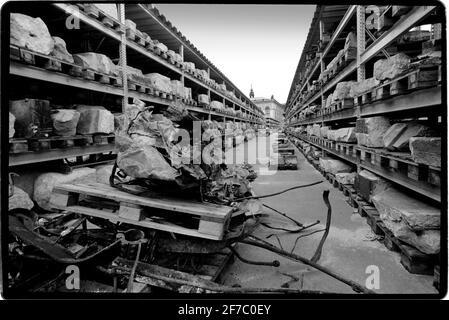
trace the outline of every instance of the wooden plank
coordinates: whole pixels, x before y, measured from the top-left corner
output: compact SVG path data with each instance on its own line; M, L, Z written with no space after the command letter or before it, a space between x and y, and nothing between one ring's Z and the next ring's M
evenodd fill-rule
M213 240L222 240L222 237L214 235L200 233L200 232L196 230L183 227L172 224L155 222L148 219L138 221L124 218L118 216L117 214L96 209L80 206L68 206L70 207L59 208L71 212L106 219L114 223L119 222L126 223L147 228L176 233L190 236L203 238Z
M152 194L152 198L148 198L143 195L139 196L118 190L108 185L97 183L88 183L84 184L60 184L55 187L56 190L62 190L84 194L114 200L120 202L124 201L129 203L171 211L187 213L200 216L214 217L216 218L225 219L229 216L233 209L232 207L218 205L210 203L203 203L173 198L155 198Z

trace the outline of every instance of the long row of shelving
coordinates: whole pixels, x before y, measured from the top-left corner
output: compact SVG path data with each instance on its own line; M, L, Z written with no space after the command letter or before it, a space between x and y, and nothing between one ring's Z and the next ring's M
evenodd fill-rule
M360 117L367 117L391 114L399 112L411 112L420 110L432 113L441 112L442 95L441 88L441 84L439 86L418 90L412 92L404 95L400 95L377 101L363 105L361 105L359 111L355 107L341 110L330 114L312 117L301 121L290 123L291 126L306 125L317 123L321 123L342 121L346 121L350 120L355 121L358 115L358 111ZM429 113L425 114L423 115L429 115Z
M75 77L67 74L52 71L11 61L10 64L10 74L37 80L50 82L52 83L105 93L123 97L124 93L122 88L110 85ZM172 101L170 100L134 91L128 91L128 96L132 98L137 98L147 102L169 106ZM235 120L256 123L256 121L231 115L223 114L199 107L187 106L188 110L204 114L222 117Z
M229 98L213 88L194 77L152 52L132 41L125 41L127 47L158 63L183 77L212 92L230 103L236 105L240 108L245 110L253 116L261 118L259 115L245 105L236 102L236 101ZM55 3L54 5L68 15L76 15L83 22L112 38L120 42L121 40L120 32L125 32L125 27L121 24L121 30L115 30L107 27L98 21L84 13L75 6L71 4Z
M391 43L398 37L406 32L434 11L436 7L432 6L416 6L408 13L401 17L390 29L386 31L367 48L360 54L359 61L353 61L341 71L329 82L322 87L320 91L313 96L294 110L290 109L290 110L286 118L289 119L318 99L325 93L326 93L351 74L357 71L358 65L365 63L379 53L384 48ZM295 102L298 96L297 95L291 105L295 104Z
M442 169L438 168L420 165L414 162L405 154L399 158L396 153L384 152L375 149L362 147L352 144L341 143L317 137L310 137L303 135L290 134L291 136L306 142L337 157L374 173L386 179L416 192L436 201L441 202L440 178L441 170ZM415 173L420 170L422 171L418 174ZM425 181L422 181L423 177L425 177Z

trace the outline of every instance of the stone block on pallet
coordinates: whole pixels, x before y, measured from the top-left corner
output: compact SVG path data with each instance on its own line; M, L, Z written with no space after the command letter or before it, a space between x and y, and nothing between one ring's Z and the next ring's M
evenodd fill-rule
M108 134L114 132L114 115L108 110L101 106L77 105L76 109L80 114L79 120L77 126L77 134L88 134L103 133Z
M328 133L329 127L327 126L322 126L320 129L320 134L321 138L323 138L327 139L328 137Z
M385 133L383 137L384 147L390 150L395 151L409 151L409 139L413 137L428 137L437 136L436 132L427 126L420 124L416 122L411 122L407 123L397 123L391 126Z
M334 174L334 175L338 173L350 173L352 170L352 166L348 165L345 163L339 160L327 157L323 157L319 159L320 167L326 172Z
M371 202L373 196L377 194L382 192L391 186L391 184L385 180L367 170L361 170L356 176L354 180L354 188L365 201Z
M422 252L426 254L438 254L440 251L440 230L426 230L418 232L413 231L408 227L404 221L392 221L386 217L382 218L382 213L381 215L381 220L385 225L393 234L396 238L412 246Z
M342 184L354 184L354 181L356 174L355 172L351 173L339 173L335 174L335 177L338 182Z
M171 92L171 83L170 78L169 78L158 73L148 73L150 74L145 74L145 77L147 77L152 87L156 89L157 90L168 93Z
M51 115L53 122L53 126L55 134L61 136L71 136L75 135L78 123L80 117L80 113L78 111L70 109L58 109L57 112Z
M49 100L31 99L23 99L19 100L11 100L9 103L9 112L14 115L15 119L14 127L15 131L15 136L18 138L28 138L33 136L40 131L44 131L51 130L51 109Z
M351 89L355 82L353 81L349 81L345 82L340 82L337 84L335 89L332 95L332 100L333 104L335 102L344 100L345 98L349 98L353 97L350 94Z
M413 137L409 139L409 145L411 152L412 157L414 161L418 163L436 167L441 167L441 138L437 137Z
M380 116L378 117L373 117L365 119L365 123L366 133L357 133L357 138L358 144L368 147L377 148L382 148L384 145L383 139L384 135L390 127L390 123L389 119L385 117Z
M321 136L320 134L320 130L321 126L317 124L314 124L312 127L312 135L319 137Z
M399 53L387 59L383 59L377 60L374 64L374 76L376 79L381 81L395 78L408 70L410 66L410 57L403 53Z
M54 48L54 39L52 38L46 25L40 18L35 18L19 13L10 13L10 44L14 45L47 55L51 53Z
M203 104L209 105L210 102L209 97L209 96L205 94L199 94L198 97L198 103Z
M440 228L441 213L440 209L430 205L392 187L391 187L372 197L373 203L379 211L381 215L387 216L389 220L397 222L402 221L413 231L435 230Z
M66 47L66 43L62 38L53 36L55 37L52 37L54 41L54 47L51 53L52 56L56 57L56 58L70 63L74 63L74 59L72 55L68 51Z
M107 55L91 52L81 53L73 54L74 63L80 66L84 69L90 69L95 71L101 73L108 75L117 75L118 71L116 66L109 57L105 56Z
M379 85L380 81L373 77L358 82L354 82L351 87L349 95L353 97L358 96L364 93L369 91Z
M342 128L335 130L328 130L328 139L335 141L343 142L348 143L353 143L357 142L357 138L353 127L348 127L350 128Z

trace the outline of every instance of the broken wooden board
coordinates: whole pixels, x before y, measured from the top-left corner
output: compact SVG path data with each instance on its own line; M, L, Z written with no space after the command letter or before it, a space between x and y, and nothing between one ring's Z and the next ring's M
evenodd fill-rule
M159 230L214 240L222 240L227 230L233 209L232 207L167 197L163 195L150 194L143 192L139 195L131 194L117 189L105 184L90 182L92 183L64 184L54 187L50 203L54 208L102 218L115 222L121 222ZM113 211L107 211L85 205L80 201L82 197L95 197L99 201L103 200L116 203L119 210ZM158 216L158 209L170 214L172 222ZM189 219L188 227L179 224L173 220L177 218Z

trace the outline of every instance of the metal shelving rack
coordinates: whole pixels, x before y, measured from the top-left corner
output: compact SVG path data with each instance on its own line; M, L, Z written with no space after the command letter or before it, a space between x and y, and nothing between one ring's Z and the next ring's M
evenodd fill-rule
M122 100L122 111L129 98L137 98L145 102L162 106L169 106L174 101L128 89L126 71L125 67L134 62L129 53L138 54L143 61L147 61L163 68L182 81L190 81L188 87L192 84L202 91L220 98L225 105L237 110L241 110L244 116L240 117L221 113L198 106L186 105L187 109L203 119L215 119L225 121L229 120L248 123L254 126L261 125L263 121L263 112L208 60L178 31L173 27L159 11L150 5L136 4L117 4L119 22L119 27L111 27L86 13L75 4L59 3L48 4L67 17L73 15L79 19L83 27L96 32L106 37L117 46L119 53L118 65L122 68L122 86L115 86L75 77L70 75L12 61L11 60L9 74L22 78L26 78L32 81L45 82L58 86L83 89L88 91L116 96ZM231 99L219 91L173 64L163 58L132 41L128 40L125 34L125 19L135 20L144 18L149 24L165 29L171 40L179 43L177 52L184 58L184 52L188 52L201 60L202 65L207 67L208 72L236 94L237 99ZM17 154L10 154L9 165L13 166L99 153L115 152L114 145L104 146L87 146L41 152L29 152ZM155 37L150 30L141 30L147 32L151 38Z
M292 83L286 106L286 122L290 128L315 124L341 127L345 124L352 124L358 119L381 115L394 118L427 117L435 120L443 114L441 84L431 87L414 91L410 91L404 94L338 111L330 114L320 114L305 118L300 118L299 113L312 104L322 105L323 98L333 91L339 82L351 80L361 81L365 79L365 66L383 53L384 49L395 42L400 36L417 26L442 22L438 14L439 7L433 6L418 6L410 7L409 11L401 16L393 25L382 33L377 39L366 36L366 21L365 6L347 6L343 12L341 6L318 6L310 29L309 34ZM395 173L380 166L365 162L361 158L359 152L349 155L333 148L331 143L312 141L304 135L300 136L295 136L321 150L357 166L357 170L366 169L384 178L409 189L437 202L441 202L440 191L440 186L431 185L425 181L416 181L403 174ZM334 47L345 31L355 31L357 40L357 50L356 59L350 62L329 81L322 86L319 91L303 101L301 96L324 69L325 61L329 62L337 54ZM313 43L324 38L322 22L326 20L325 13L334 11L339 21L325 48L313 48ZM306 55L311 51L316 52L317 57L312 68L308 74L301 74L305 67ZM410 165L419 166L411 161Z

